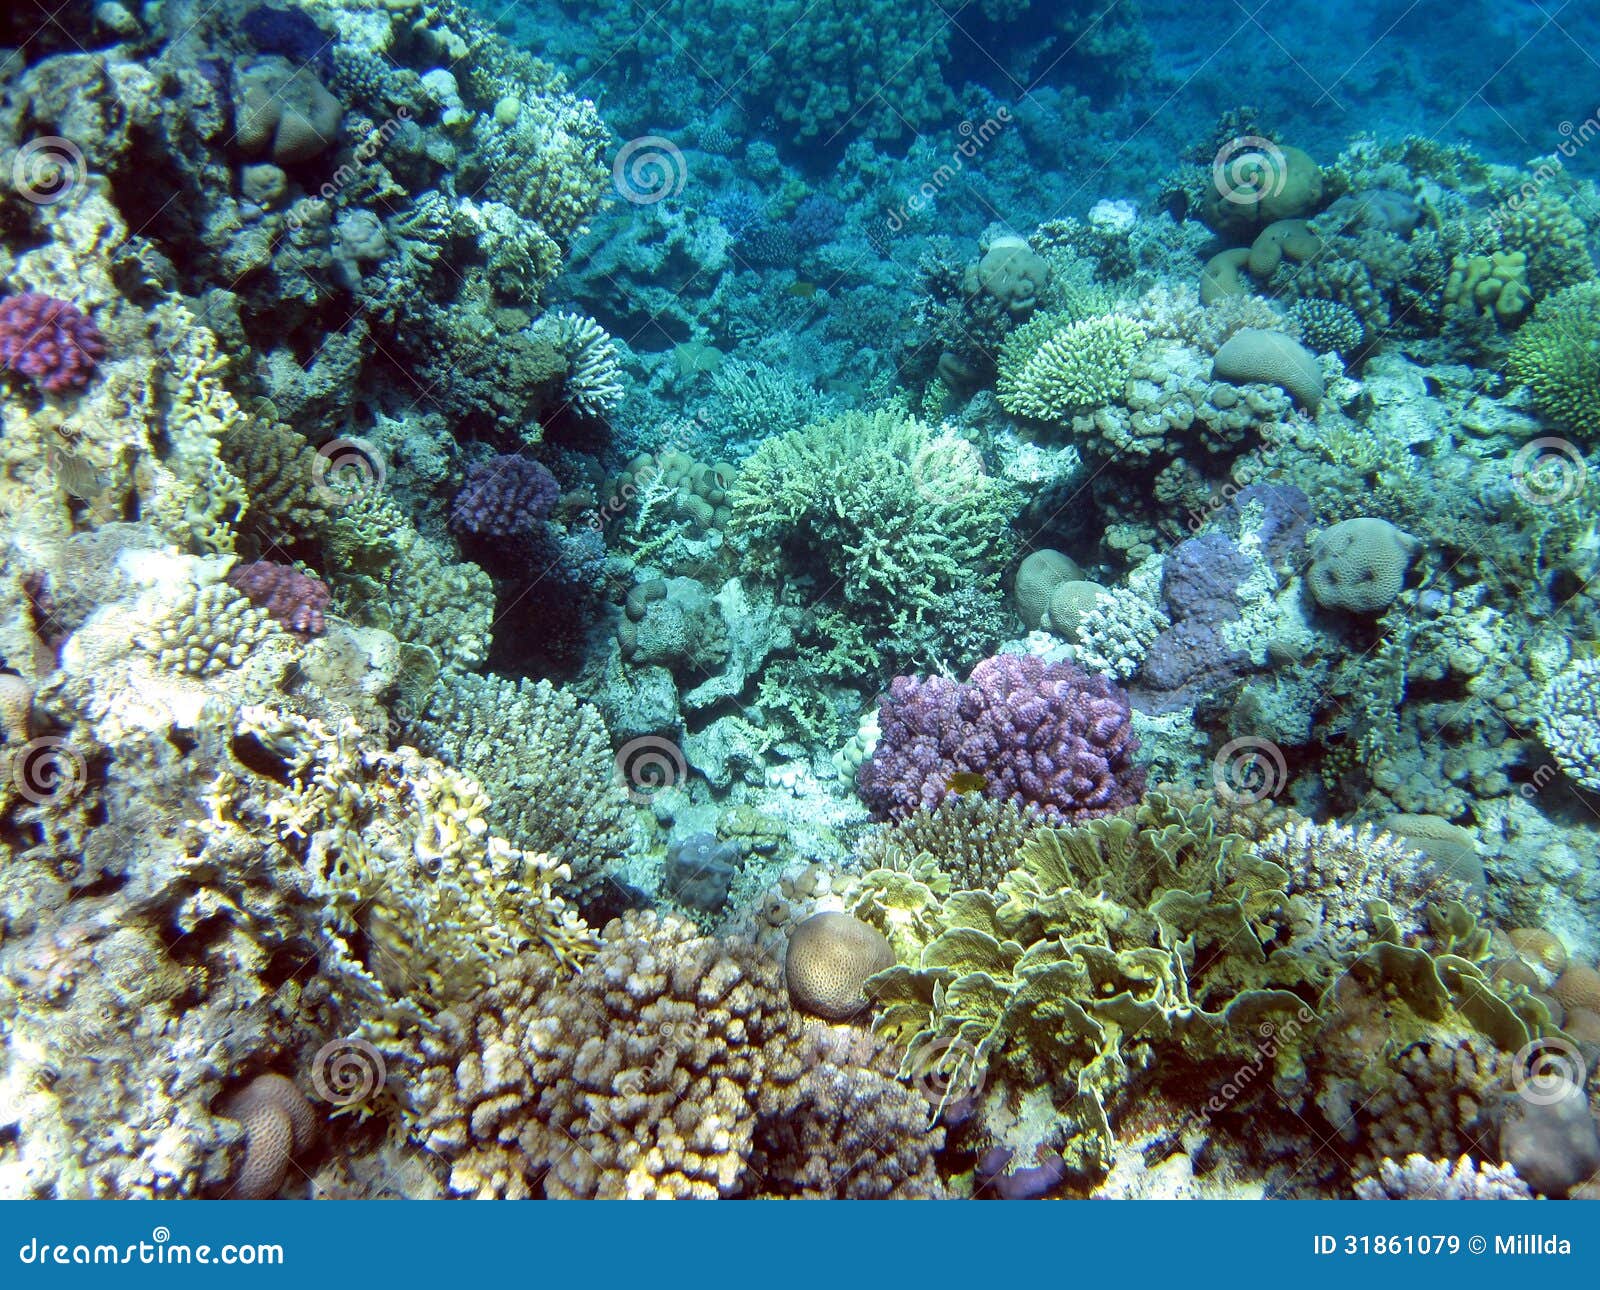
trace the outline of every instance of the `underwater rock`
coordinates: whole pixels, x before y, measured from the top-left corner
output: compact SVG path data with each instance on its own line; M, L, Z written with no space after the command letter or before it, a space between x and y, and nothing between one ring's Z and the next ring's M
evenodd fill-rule
M719 842L712 833L697 833L669 844L663 880L667 893L687 907L713 914L726 904L731 885L737 874L742 852L737 842Z

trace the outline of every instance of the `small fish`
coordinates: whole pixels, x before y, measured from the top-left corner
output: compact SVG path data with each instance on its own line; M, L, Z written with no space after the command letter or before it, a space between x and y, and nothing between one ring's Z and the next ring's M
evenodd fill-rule
M81 501L92 501L104 489L104 482L99 472L91 461L69 450L58 448L50 454L50 464L60 487L68 496Z
M806 281L794 281L787 289L788 295L804 298L810 298L815 296L817 289L816 284Z
M986 786L987 781L984 775L972 772L954 772L947 781L947 791L962 795L981 793Z

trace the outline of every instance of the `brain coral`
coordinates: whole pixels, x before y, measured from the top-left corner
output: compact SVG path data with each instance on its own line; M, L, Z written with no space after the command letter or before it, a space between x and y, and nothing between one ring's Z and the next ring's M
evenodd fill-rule
M1315 415L1325 391L1322 373L1314 355L1297 341L1282 332L1249 328L1235 333L1218 349L1213 360L1213 375L1218 379L1241 385L1255 383L1275 385L1291 394L1298 403Z
M876 1073L865 1079L852 1058L811 1040L808 1025L789 1005L778 966L747 944L701 938L691 924L674 918L631 912L609 927L597 959L577 977L564 976L542 959L519 959L439 1036L424 1041L422 1069L408 1088L427 1147L451 1162L450 1190L470 1195L625 1198L751 1196L766 1194L931 1195L941 1190L931 1160L943 1134L926 1129L926 1105L909 1089ZM825 1130L847 1104L895 1143L874 1135L855 1149Z
M1042 627L1052 590L1062 581L1080 578L1082 572L1076 563L1062 552L1052 549L1041 549L1031 553L1023 559L1014 576L1013 592L1019 616L1031 631Z
M880 705L881 736L872 756L858 774L862 798L881 818L899 818L919 808L934 808L968 776L981 782L983 796L1035 807L1052 821L1081 819L1109 813L1138 800L1144 785L1144 772L1131 762L1139 742L1131 731L1127 696L1104 677L1091 677L1071 663L1047 664L1033 656L1002 655L979 662L966 684L935 676L925 680L898 676Z
M865 989L866 978L893 965L895 956L887 940L874 928L844 913L828 910L811 916L794 929L789 938L784 967L792 1001L803 1011L833 1021L846 1021L864 1014L869 1004Z
M1360 614L1376 613L1388 607L1401 592L1410 562L1420 547L1416 540L1387 521L1370 517L1359 517L1337 523L1316 536L1307 580L1319 605Z
M230 1195L240 1199L259 1200L273 1197L283 1185L290 1160L308 1150L316 1138L317 1123L312 1106L291 1080L280 1074L262 1074L224 1099L218 1113L243 1124L246 1137L245 1155Z

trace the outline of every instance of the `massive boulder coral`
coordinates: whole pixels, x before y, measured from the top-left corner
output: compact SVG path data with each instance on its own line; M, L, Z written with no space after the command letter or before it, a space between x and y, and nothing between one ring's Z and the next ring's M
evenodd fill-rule
M450 1190L463 1195L570 1198L706 1198L765 1195L918 1196L942 1191L931 1162L943 1133L927 1127L926 1104L916 1092L884 1075L875 1045L861 1055L819 1036L789 1005L778 966L750 945L706 939L680 919L633 912L609 927L598 956L581 975L564 980L544 960L523 959L421 1046L417 1072L405 1085L423 1143L450 1163ZM847 1107L854 1111L851 1133L838 1133L839 1118Z
M1048 820L1065 821L1109 813L1136 801L1143 789L1144 773L1132 760L1139 745L1131 731L1128 698L1104 677L1091 677L1070 663L1048 663L1029 655L1000 655L977 664L966 684L936 676L923 680L897 676L880 706L881 735L875 750L858 775L862 796L879 817L893 818L936 806L950 794L973 790L987 797L1037 808Z

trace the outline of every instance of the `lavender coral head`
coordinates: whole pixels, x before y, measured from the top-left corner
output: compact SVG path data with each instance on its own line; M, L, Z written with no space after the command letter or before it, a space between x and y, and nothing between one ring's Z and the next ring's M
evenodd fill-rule
M1144 770L1131 762L1139 742L1132 732L1128 697L1105 677L1092 677L1070 662L1049 663L1029 655L1000 655L978 663L965 684L942 678L896 677L880 706L881 737L871 759L862 766L858 782L863 799L880 818L901 818L922 807L933 808L953 791L980 785L984 796L1034 807L1055 824L1108 814L1138 801L1144 789Z
M227 574L226 581L259 608L265 609L272 618L287 630L303 638L319 635L325 630L325 610L331 599L329 588L320 579L303 573L289 565L263 560L236 566Z
M102 335L92 320L71 303L37 292L26 292L0 300L0 365L29 378L50 394L86 386L105 351Z
M560 489L553 475L540 463L519 455L499 455L472 467L452 506L451 522L456 531L485 536L514 536L528 533L551 513Z

